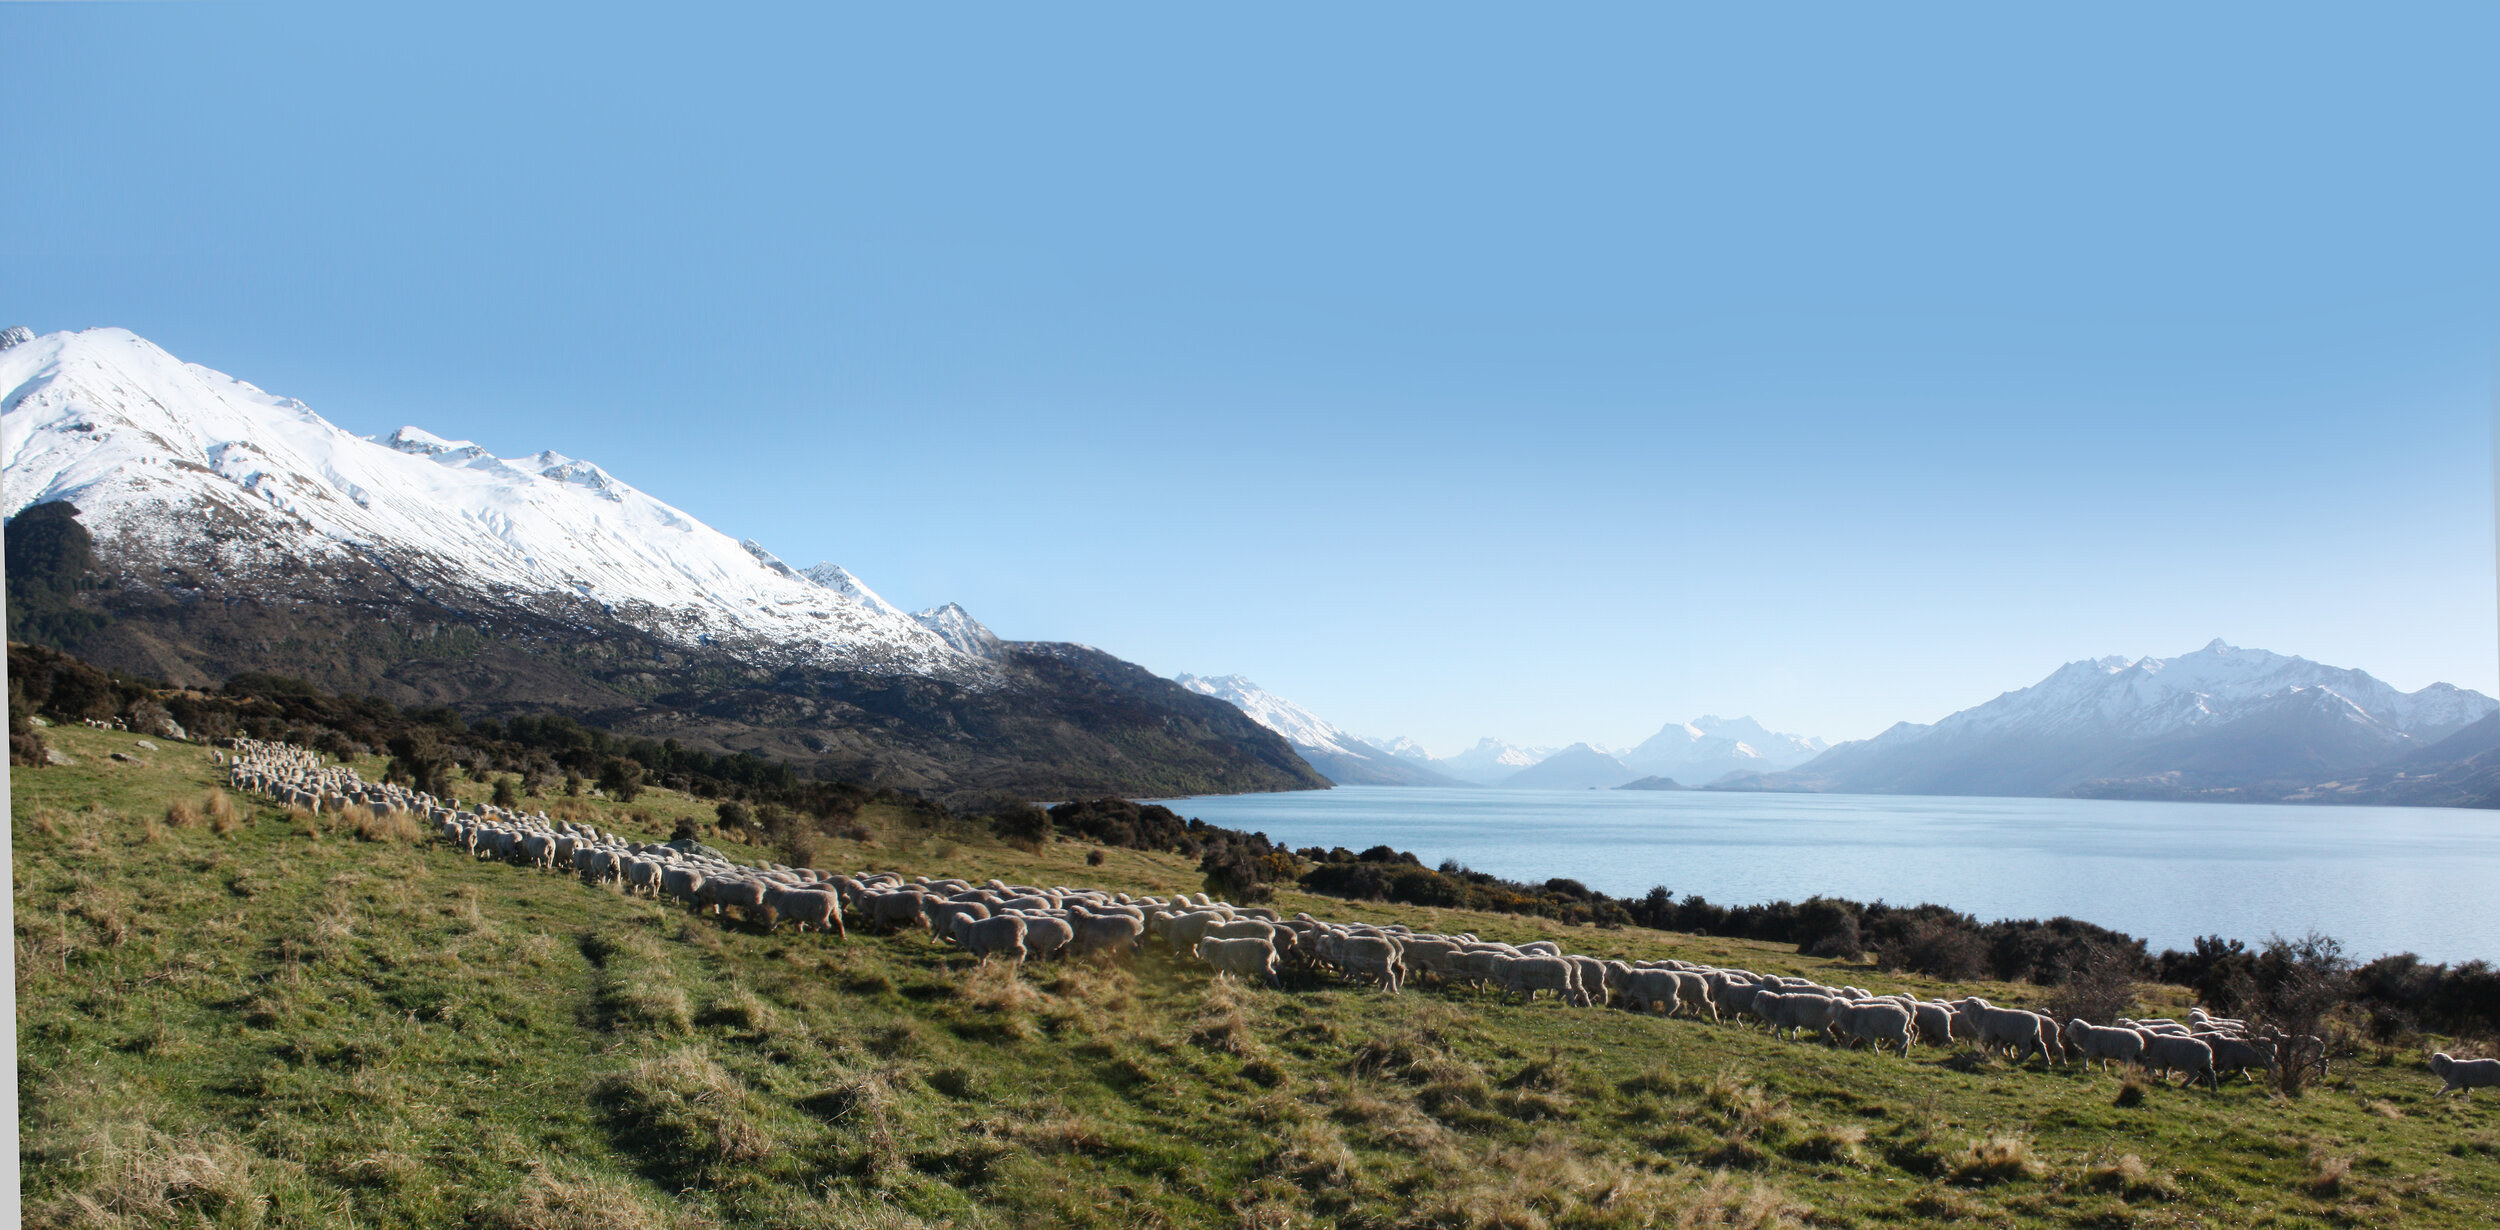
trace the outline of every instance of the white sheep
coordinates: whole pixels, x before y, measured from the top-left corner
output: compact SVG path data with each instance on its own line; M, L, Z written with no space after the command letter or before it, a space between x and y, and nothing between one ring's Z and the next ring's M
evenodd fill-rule
M2473 1088L2500 1087L2500 1059L2485 1058L2459 1060L2443 1052L2433 1054L2428 1061L2430 1070L2444 1081L2436 1096L2453 1091L2462 1091L2465 1100L2470 1102Z
M1200 940L1194 950L1198 957L1213 967L1219 976L1260 977L1272 986L1282 986L1277 973L1277 955L1273 944L1264 938L1252 937L1229 938L1213 937Z

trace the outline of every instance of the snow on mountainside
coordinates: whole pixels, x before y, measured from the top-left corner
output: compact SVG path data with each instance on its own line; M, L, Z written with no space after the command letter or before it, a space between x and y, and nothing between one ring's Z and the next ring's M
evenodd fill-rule
M1298 747L1362 759L1370 759L1377 751L1300 706L1264 690L1242 676L1201 677L1185 674L1174 676L1174 681L1186 689L1230 702L1260 724L1279 734Z
M1750 716L1727 720L1708 714L1687 723L1670 723L1649 739L1618 756L1623 764L1644 774L1679 778L1685 782L1703 783L1732 771L1771 772L1800 765L1829 747L1823 739L1768 731Z
M301 404L175 357L123 329L96 329L36 336L0 350L0 452L8 514L54 499L74 501L107 561L171 561L253 592L256 579L375 568L423 593L562 619L600 613L686 646L710 646L761 658L980 680L986 665L828 564L801 575L751 543L742 544L589 464L551 451L510 459L409 426L378 440L352 435Z
M914 612L910 618L935 633L958 651L972 656L986 659L996 657L1003 648L1003 641L956 603L948 603L940 607Z
M1455 755L1433 761L1431 766L1444 774L1464 780L1489 785L1497 783L1556 754L1557 748L1515 746L1491 737L1485 737L1472 747Z
M1949 716L1929 727L1895 727L1901 738L1925 738L1964 732L2013 732L2029 735L2088 735L2127 738L2155 737L2226 724L2299 688L2321 688L2388 729L2431 740L2472 723L2500 706L2489 697L2439 682L2407 694L2359 670L2330 667L2303 658L2232 646L2217 638L2198 651L2168 659L2114 657L2068 663L2039 683Z
M1869 740L1841 744L1793 770L1730 779L1731 788L2026 796L2069 793L2106 797L2294 797L2304 785L2370 769L2430 747L2499 709L2500 702L2441 682L2405 693L2363 672L2215 641L2194 652L2167 659L2109 658L2068 663L2037 683L1926 725L1902 723Z

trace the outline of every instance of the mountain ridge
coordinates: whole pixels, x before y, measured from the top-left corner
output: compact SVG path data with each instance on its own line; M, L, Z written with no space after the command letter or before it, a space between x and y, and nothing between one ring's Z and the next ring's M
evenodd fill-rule
M834 564L802 572L583 461L551 450L512 459L411 426L371 439L342 430L298 402L172 355L123 329L26 337L0 351L0 459L9 517L54 502L79 510L42 527L88 537L103 575L75 600L108 623L66 647L93 661L195 686L249 670L302 676L326 688L411 704L459 703L489 713L564 711L626 731L728 750L769 750L811 770L959 798L977 794L1190 793L1325 787L1327 783L1274 734L1235 711L1086 646L1001 641L956 606L909 616Z

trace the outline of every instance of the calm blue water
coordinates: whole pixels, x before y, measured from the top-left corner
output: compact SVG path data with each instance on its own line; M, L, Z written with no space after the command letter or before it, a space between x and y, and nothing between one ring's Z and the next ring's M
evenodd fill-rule
M1637 895L1658 884L1727 905L1830 894L1861 900L1945 904L1981 918L2073 916L2146 938L2154 949L2186 946L2201 933L2259 942L2273 931L2295 936L2314 929L2336 937L2358 958L2409 950L2433 960L2500 959L2500 813L2452 809L2320 807L2039 799L1342 787L1330 791L1201 797L1169 802L1181 814L1266 835L1294 847L1391 845L1435 865L1446 858L1515 880L1571 877L1612 895Z

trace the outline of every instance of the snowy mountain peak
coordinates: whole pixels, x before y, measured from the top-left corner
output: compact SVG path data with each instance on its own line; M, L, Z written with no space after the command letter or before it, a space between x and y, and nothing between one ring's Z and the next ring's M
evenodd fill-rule
M960 652L979 658L995 658L1003 646L1003 641L959 605L951 602L941 606L912 613L911 618L940 637Z
M0 330L0 351L34 340L35 335L30 328L20 325Z
M1174 681L1186 689L1229 702L1253 719L1295 745L1359 759L1370 759L1372 751L1358 739L1292 702L1268 692L1243 676L1201 677L1184 674L1174 676Z
M2407 694L2359 670L2331 667L2296 656L2234 646L2218 638L2197 650L2170 658L2106 658L2068 663L2038 683L1951 715L1930 727L1914 727L1917 737L1949 737L1957 730L2016 731L2034 735L2079 734L2135 739L2223 725L2292 697L2323 705L2329 695L2390 730L2418 738L2435 738L2500 709L2500 702L2442 682Z
M0 351L0 464L8 516L34 503L73 500L107 560L131 562L124 576L155 577L172 568L252 596L282 584L342 585L374 571L433 600L485 610L516 608L557 620L618 619L676 644L709 646L763 660L794 660L983 680L989 669L854 583L856 594L775 569L725 535L587 463L549 451L516 462L412 426L373 440L344 431L306 407L209 368L184 363L124 329L42 334Z
M810 582L881 612L905 618L900 610L877 594L847 570L828 561L819 563L797 574Z

